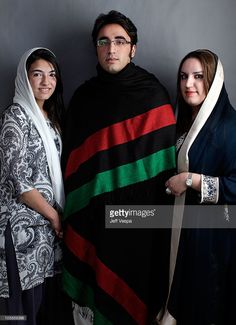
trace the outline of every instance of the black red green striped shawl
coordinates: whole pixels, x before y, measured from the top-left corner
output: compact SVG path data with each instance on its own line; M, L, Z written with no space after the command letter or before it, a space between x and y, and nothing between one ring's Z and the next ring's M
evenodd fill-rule
M66 204L64 218L66 227L65 236L64 269L63 277L65 290L78 304L88 306L93 310L95 317L95 324L148 324L158 312L164 302L168 287L168 262L169 232L155 229L105 229L105 204L168 204L164 183L175 168L175 120L166 90L153 75L131 63L122 71L114 76L104 72L98 65L98 76L83 84L74 94L68 112L63 156L66 194Z

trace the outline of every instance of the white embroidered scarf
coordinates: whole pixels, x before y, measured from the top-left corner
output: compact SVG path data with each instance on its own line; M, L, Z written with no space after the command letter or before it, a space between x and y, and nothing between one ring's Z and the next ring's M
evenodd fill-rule
M29 82L27 73L26 68L26 62L29 56L35 51L39 49L44 49L46 48L38 47L37 48L33 48L24 53L19 63L17 70L17 75L15 81L15 95L13 99L13 103L17 103L23 107L32 120L42 139L43 143L46 153L52 185L53 190L57 204L63 209L65 200L63 182L59 155L53 138L44 116L39 107L35 99L31 86ZM50 50L45 49L49 51L54 55Z

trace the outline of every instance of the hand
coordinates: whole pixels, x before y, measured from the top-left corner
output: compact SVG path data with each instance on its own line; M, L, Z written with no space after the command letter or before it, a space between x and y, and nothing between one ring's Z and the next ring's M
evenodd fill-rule
M176 196L179 196L186 191L187 187L186 185L186 181L188 173L187 172L183 172L181 173L176 175L172 177L168 180L166 181L165 186L172 192L169 194L172 194Z
M32 189L32 190L25 192L20 195L20 201L39 213L40 214L50 221L52 227L55 231L57 236L61 238L62 238L63 235L61 225L60 217L57 211L54 207L50 205L42 195L37 189Z
M188 172L182 172L178 174L170 178L170 179L166 181L165 186L172 192L168 194L174 194L172 195L178 196L182 195L187 189L186 181L188 174ZM201 175L196 173L192 173L192 184L191 188L199 192L201 191Z
M61 220L59 215L57 211L55 209L55 214L50 220L51 225L55 232L58 237L61 238L63 237L63 233L61 225Z

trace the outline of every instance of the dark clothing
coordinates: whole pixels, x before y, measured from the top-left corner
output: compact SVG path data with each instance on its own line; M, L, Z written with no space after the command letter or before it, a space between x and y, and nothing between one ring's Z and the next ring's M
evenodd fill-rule
M9 286L9 290L10 298L5 298L6 310L6 315L24 316L26 321L20 320L12 320L10 323L13 325L36 325L36 317L39 310L43 295L43 291L44 283L36 286L30 289L22 291L20 281L18 269L15 252L12 240L11 233L10 223L8 222L5 232L5 237L6 241L5 248L6 254L7 274Z
M66 324L70 325L74 324L72 313L72 304L68 297L66 297L61 288L61 278L58 274L53 277L45 279L44 283L27 290L22 290L21 287L17 263L16 260L15 252L11 236L10 223L8 222L5 233L6 243L5 247L6 253L7 272L10 294L10 298L1 298L1 303L5 305L3 315L8 315L24 316L25 320L11 320L10 325L62 325ZM9 324L9 321L5 323Z
M121 205L121 209L128 205L138 205L164 204L168 203L164 184L175 168L175 120L166 90L152 74L130 63L120 72L114 75L107 73L98 65L98 75L85 83L77 89L72 99L68 112L64 145L65 187L67 196L65 210L65 220L64 287L66 291L79 305L91 307L94 314L94 324L149 324L162 306L166 298L168 285L169 243L169 231L154 229L109 229L105 227L105 205Z
M212 111L189 148L188 155L190 172L206 175L219 178L217 209L209 210L209 204L206 211L214 211L207 214L202 219L203 206L199 204L200 200L198 191L187 190L185 202L185 210L183 218L184 224L189 217L196 222L196 229L182 229L179 246L176 266L168 306L169 313L176 319L178 325L229 325L236 324L236 296L235 292L236 286L235 274L236 268L236 230L227 228L235 226L235 215L231 214L232 205L236 205L236 112L230 104L225 88L224 83L219 92L211 93L211 98L218 98ZM226 204L230 213L226 216ZM187 205L196 205L193 209ZM207 223L208 227L202 229ZM195 129L198 122L196 121Z

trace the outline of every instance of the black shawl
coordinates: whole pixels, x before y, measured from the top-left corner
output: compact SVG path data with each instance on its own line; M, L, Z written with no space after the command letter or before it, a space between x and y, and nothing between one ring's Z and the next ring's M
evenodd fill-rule
M168 203L164 183L175 167L175 120L166 90L152 74L130 63L120 72L114 75L107 73L98 65L98 75L80 86L74 94L68 111L66 133L64 141L64 158L66 198L65 217L66 229L65 233L64 276L64 289L79 305L88 306L93 310L96 324L149 324L150 320L157 314L166 297L168 284L168 232L148 229L105 229L105 205L135 205L164 204Z

